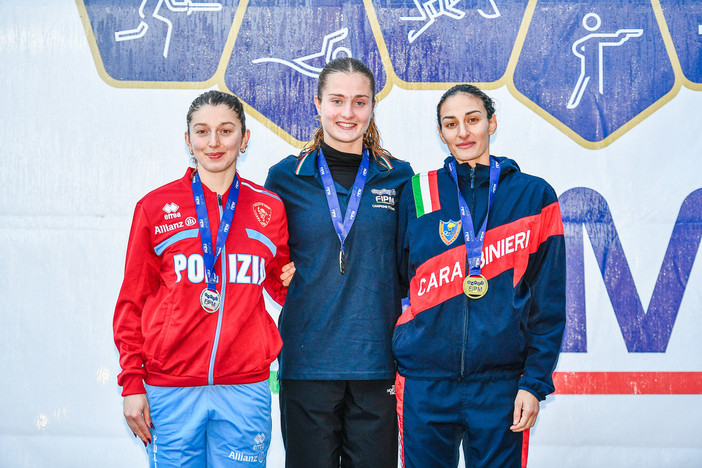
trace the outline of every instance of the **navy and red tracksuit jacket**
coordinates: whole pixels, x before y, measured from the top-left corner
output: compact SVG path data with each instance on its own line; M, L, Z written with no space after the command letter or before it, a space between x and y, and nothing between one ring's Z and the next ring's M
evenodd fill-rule
M463 292L462 285L466 271L466 248L463 237L456 185L448 171L449 156L442 169L415 176L403 192L399 206L398 257L402 290L409 290L410 305L397 322L393 339L393 350L401 376L414 379L506 379L520 377L519 388L527 390L541 400L554 391L552 372L556 364L565 324L565 246L559 204L554 190L542 179L522 173L514 160L498 157L501 167L499 183L490 209L482 255L482 273L489 281L487 294L479 299L468 299ZM479 229L486 214L488 202L489 166L457 164L459 185L470 210L475 230Z

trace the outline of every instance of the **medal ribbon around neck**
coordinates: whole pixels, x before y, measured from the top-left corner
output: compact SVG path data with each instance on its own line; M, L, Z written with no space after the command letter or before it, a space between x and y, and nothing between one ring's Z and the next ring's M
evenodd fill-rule
M339 266L341 274L345 274L345 249L344 244L354 222L360 203L362 194L366 181L369 165L369 151L364 147L362 158L351 193L351 197L348 204L345 216L342 217L334 181L320 146L317 161L318 170L322 180L332 221L333 226L340 241Z
M223 249L231 227L238 198L240 182L237 173L231 186L228 198L224 207L217 235L215 248L213 249L211 232L204 194L199 174L195 172L192 181L192 188L201 240L207 287L201 296L201 302L206 311L213 312L210 307L206 307L203 297L209 291L213 293L211 297L217 304L217 309L219 304L219 295L216 288L218 281L214 268L216 262Z
M482 277L481 272L481 259L482 251L490 208L499 182L500 170L500 164L492 155L490 158L490 179L489 188L488 205L485 218L476 236L472 219L467 203L460 190L458 182L456 164L454 159L448 165L450 175L456 184L464 237L464 241L466 246L467 256L468 276L473 277ZM486 291L475 298L482 297Z

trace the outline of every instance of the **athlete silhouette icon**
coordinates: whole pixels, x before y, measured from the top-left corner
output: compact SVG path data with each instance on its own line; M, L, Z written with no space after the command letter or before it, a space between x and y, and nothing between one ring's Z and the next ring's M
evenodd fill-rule
M222 5L218 3L194 2L190 0L159 0L151 15L155 19L166 23L168 28L163 53L164 58L167 58L170 44L172 29L172 22L159 14L160 10L164 2L169 10L175 12L186 12L188 16L194 12L199 11L222 11ZM141 19L139 25L133 29L115 32L115 41L118 42L140 39L145 35L149 28L148 24L145 20L144 8L149 0L143 0L139 8L138 13Z
M408 34L408 39L411 44L421 35L441 16L447 16L456 20L459 20L465 17L465 12L454 7L462 0L430 0L420 3L420 0L412 0L420 16L408 16L398 18L402 21L426 21L424 25L418 30L410 30ZM484 17L489 19L493 19L502 16L494 0L488 0L493 10L493 13L487 13L481 9L478 9L479 14Z
M574 42L572 46L572 53L580 59L580 74L566 107L572 110L579 105L584 92L594 75L597 79L599 93L604 94L604 47L618 47L632 38L639 37L643 34L643 29L621 29L613 33L591 33ZM601 18L596 13L589 13L583 17L583 26L589 31L597 31L601 25Z
M344 39L348 36L348 28L343 28L324 36L321 51L316 53L297 58L290 61L278 58L258 58L251 61L255 64L270 62L283 64L305 75L316 79L326 63L338 57L342 52L345 56L352 57L352 53L350 49L346 47L335 47L336 44ZM307 63L323 57L324 63L321 68Z

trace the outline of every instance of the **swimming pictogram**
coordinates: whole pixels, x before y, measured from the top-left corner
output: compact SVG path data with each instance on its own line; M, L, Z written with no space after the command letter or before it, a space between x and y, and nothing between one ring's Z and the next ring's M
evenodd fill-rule
M579 105L584 92L593 77L597 78L599 94L604 94L604 47L619 47L631 38L643 36L643 29L620 29L613 33L591 33L574 42L572 46L572 53L580 59L580 74L566 107L572 110ZM582 24L587 31L597 31L601 25L601 18L596 13L588 13L583 18Z
M456 20L464 19L466 13L454 7L462 0L430 0L422 2L419 0L413 0L419 16L406 16L398 18L402 21L421 21L426 23L419 29L410 30L408 34L408 39L411 44L421 35L441 16L447 16ZM491 13L485 13L482 9L478 9L479 14L486 18L492 19L501 16L500 12L494 0L488 0L493 10Z
M172 30L173 26L170 20L160 15L159 12L164 2L169 10L175 12L185 12L188 16L197 11L222 11L222 4L215 2L210 3L204 2L194 2L190 0L159 0L151 15L155 19L164 22L168 26L163 52L163 57L167 59L170 43ZM139 25L133 29L118 31L114 34L116 42L128 41L142 38L148 30L149 26L145 19L144 9L149 0L143 0L139 8L138 13L141 19Z
M255 64L270 62L283 64L307 76L314 78L318 77L324 65L335 58L347 56L352 58L352 53L350 49L346 47L336 47L337 43L345 39L348 35L349 29L345 27L324 36L321 51L316 53L297 58L290 61L278 58L258 58L251 61ZM324 58L320 66L313 66L310 62L321 58Z

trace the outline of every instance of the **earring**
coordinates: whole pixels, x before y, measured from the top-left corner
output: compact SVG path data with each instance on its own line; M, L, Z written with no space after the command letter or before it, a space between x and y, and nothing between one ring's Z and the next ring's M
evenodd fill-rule
M241 153L245 153L247 149L247 146L245 146L241 149Z
M189 149L190 155L194 155L194 151L191 149Z

